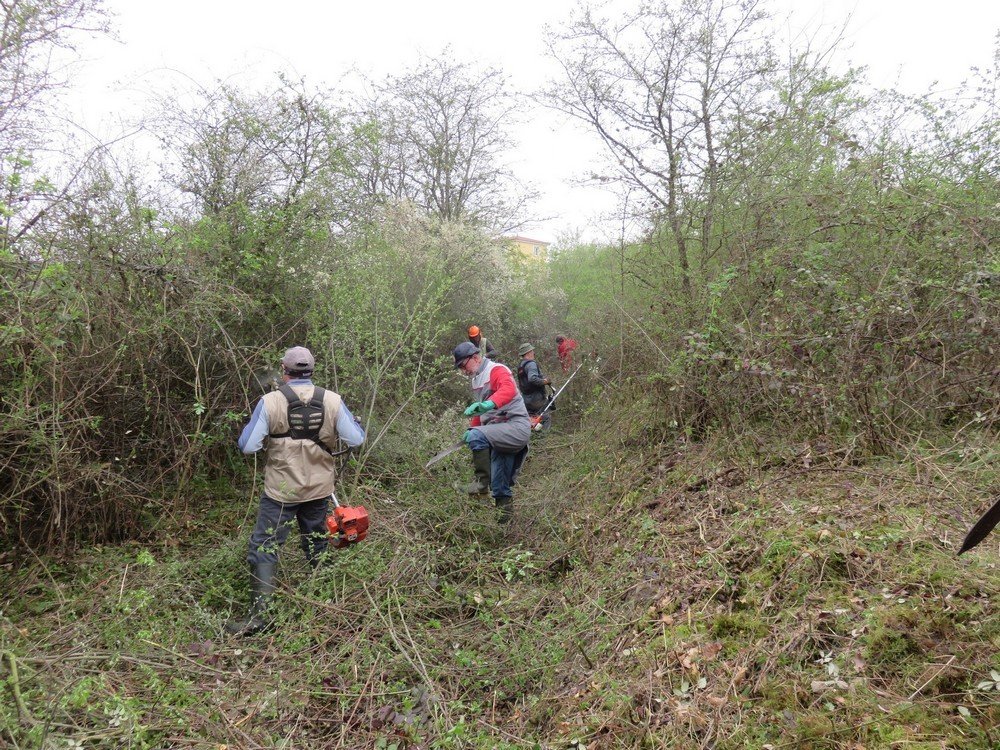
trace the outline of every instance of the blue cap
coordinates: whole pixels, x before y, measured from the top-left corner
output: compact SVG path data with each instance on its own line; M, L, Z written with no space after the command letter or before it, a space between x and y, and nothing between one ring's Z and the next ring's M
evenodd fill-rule
M466 360L480 352L479 348L471 342L465 341L456 346L453 352L455 363L455 367L458 368L462 366Z

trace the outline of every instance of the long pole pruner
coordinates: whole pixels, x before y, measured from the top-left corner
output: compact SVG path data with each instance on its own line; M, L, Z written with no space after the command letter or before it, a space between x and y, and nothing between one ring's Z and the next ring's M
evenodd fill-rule
M562 392L573 378L583 366L582 362L571 374L563 384L553 395L544 409L538 414L539 418L549 410Z

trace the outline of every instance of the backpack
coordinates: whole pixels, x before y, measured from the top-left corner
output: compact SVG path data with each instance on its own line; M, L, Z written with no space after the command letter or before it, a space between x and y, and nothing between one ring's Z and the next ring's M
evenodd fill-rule
M526 372L527 368L527 363L533 360L522 360L519 364L517 369L518 383L522 395L530 395L540 393L545 394L545 385L539 386L531 383ZM539 367L539 376L541 374Z
M310 440L314 442L327 452L332 454L331 450L319 440L319 434L325 418L324 400L325 392L323 388L315 385L311 399L307 402L303 402L290 386L283 384L278 389L288 402L287 415L289 426L288 431L281 433L270 433L271 438L289 438L299 440Z

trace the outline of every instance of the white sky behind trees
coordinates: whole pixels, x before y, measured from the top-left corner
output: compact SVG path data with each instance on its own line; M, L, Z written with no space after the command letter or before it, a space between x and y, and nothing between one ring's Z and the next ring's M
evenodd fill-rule
M421 53L433 57L448 45L456 58L502 68L518 93L532 93L559 71L544 55L547 25L556 27L568 19L578 0L511 0L495 3L454 0L339 2L314 0L280 3L269 0L105 0L118 40L93 40L78 45L83 58L66 101L68 119L83 124L96 138L113 139L150 106L157 93L194 88L195 82L211 89L221 78L249 87L274 85L279 70L305 79L310 86L343 89L356 86L358 72L375 79L407 70ZM937 80L940 92L955 87L973 66L990 67L1000 20L1000 3L981 0L773 0L765 4L777 19L778 28L790 38L827 40L852 16L833 68L867 65L871 84L915 94L925 92ZM534 184L541 196L532 213L546 219L528 224L521 233L549 242L578 231L585 240L614 239L616 199L611 193L573 183L601 158L596 138L558 113L528 103L513 133L520 146L510 161L519 179ZM614 0L614 4L633 8L637 1Z

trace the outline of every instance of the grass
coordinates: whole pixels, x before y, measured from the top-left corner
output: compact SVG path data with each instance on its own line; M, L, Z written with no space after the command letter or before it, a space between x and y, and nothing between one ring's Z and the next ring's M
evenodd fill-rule
M550 434L534 445L517 500L518 523L507 533L496 528L489 502L459 498L448 487L469 468L457 458L432 478L416 472L366 477L353 493L373 511L373 532L364 544L337 553L331 567L313 576L292 542L284 550L276 632L242 641L222 635L224 619L245 606L248 593L243 559L251 494L211 508L211 522L188 517L153 544L99 547L68 559L44 558L15 566L9 555L2 560L7 581L0 620L0 737L12 747L167 748L206 745L234 747L459 748L989 748L1000 743L1000 691L980 687L1000 665L996 537L960 560L953 553L976 511L985 505L983 463L971 469L948 452L922 453L918 462L868 462L831 451L829 461L796 462L797 447L774 442L772 453L784 461L742 460L738 445L651 442L646 434L611 440L584 427Z

